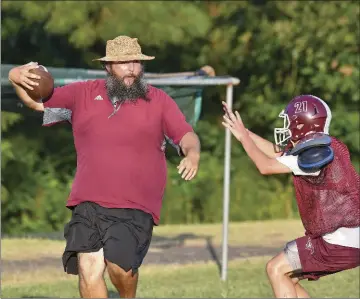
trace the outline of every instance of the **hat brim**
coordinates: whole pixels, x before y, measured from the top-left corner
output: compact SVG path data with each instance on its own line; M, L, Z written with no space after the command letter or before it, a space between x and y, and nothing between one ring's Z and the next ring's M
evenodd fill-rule
M152 56L148 56L143 54L136 54L138 55L133 55L119 56L113 57L107 56L100 58L91 60L93 61L112 62L122 61L123 62L137 60L152 60L156 57Z

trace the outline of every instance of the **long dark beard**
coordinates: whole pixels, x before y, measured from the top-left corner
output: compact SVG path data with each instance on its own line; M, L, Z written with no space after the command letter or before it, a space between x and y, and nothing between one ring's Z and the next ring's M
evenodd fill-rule
M148 86L144 78L144 72L142 71L138 76L134 77L134 81L132 85L128 86L125 83L123 79L118 78L112 74L108 74L106 81L106 87L108 96L113 103L116 101L121 104L127 101L134 102L140 98L148 101L147 94L148 90Z

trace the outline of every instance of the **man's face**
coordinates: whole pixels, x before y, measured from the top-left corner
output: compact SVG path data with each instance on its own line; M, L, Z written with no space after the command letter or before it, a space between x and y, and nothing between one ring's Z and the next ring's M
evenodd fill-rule
M138 77L142 72L142 66L140 62L141 61L136 60L135 61L119 62L112 62L111 64L107 65L108 72L113 75L122 80L126 86L129 86L133 84L137 76Z
M144 79L143 65L138 61L129 61L125 62L114 62L106 64L106 69L108 73L108 77L106 81L106 85L108 94L111 99L116 98L120 101L123 102L127 100L133 100L139 98L146 98L147 89L147 85Z

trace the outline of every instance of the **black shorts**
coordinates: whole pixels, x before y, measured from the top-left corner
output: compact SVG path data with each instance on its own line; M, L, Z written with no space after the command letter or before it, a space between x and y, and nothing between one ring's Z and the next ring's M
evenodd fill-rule
M63 264L65 272L76 275L78 274L77 259L77 253L95 252L103 248L104 258L109 261L116 264L126 271L132 270L134 275L136 273L148 251L151 241L154 222L151 215L140 210L134 209L128 209L106 208L92 202L83 202L75 207L72 211L72 219L65 225L64 234L66 241L66 247L63 256Z

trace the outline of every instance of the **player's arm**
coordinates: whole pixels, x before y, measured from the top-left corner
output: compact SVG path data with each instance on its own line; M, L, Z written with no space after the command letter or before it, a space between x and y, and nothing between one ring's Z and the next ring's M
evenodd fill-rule
M266 175L288 173L293 173L294 175L313 176L319 175L321 168L328 164L332 158L331 153L329 154L325 153L323 147L317 148L314 147L301 153L298 155L291 155L279 156L275 158L271 158L264 154L256 145L249 135L248 136L244 135L240 142L250 158L256 166L261 174Z
M272 158L280 157L282 155L282 151L281 150L278 146L267 140L252 132L248 129L247 130L248 132L250 137L259 149L269 157Z
M34 86L39 84L31 79L41 79L38 75L33 74L29 72L30 70L38 67L37 63L32 62L25 65L15 67L10 70L8 77L9 80L13 86L17 95L26 106L36 111L44 111L44 105L41 103L36 101L30 97L26 91L26 88L32 90Z
M271 174L288 173L293 173L294 175L311 176L318 176L321 170L334 160L334 152L330 146L331 142L331 138L329 136L320 134L313 137L311 136L307 139L301 141L294 147L288 155L283 155L272 159L261 154L256 148L257 147L251 138L245 135L240 141L248 155L256 165L260 172L265 175Z
M223 103L225 111L223 126L231 130L230 131L242 144L244 149L250 158L254 163L258 169L260 173L264 175L286 173L290 173L291 169L277 160L276 157L271 157L259 148L254 141L250 136L250 133L245 127L238 112L235 112L236 116L234 114L228 107L224 101ZM268 149L269 145L262 140L258 139L256 140L263 145Z
M240 141L242 144L244 149L250 158L254 163L258 169L261 174L265 175L276 174L287 173L291 173L292 171L288 166L278 161L277 157L272 158L267 155L258 147L250 136L250 135L246 130L246 134L244 134Z
M250 136L249 132L245 127L238 112L235 112L236 116L234 114L227 106L225 102L226 115L224 115L224 127L229 128L233 135L242 143L243 147L248 155L257 167L260 172L265 175L272 174L287 173L291 172L296 175L301 175L318 176L322 168L331 163L334 158L334 154L332 148L330 147L331 139L327 134L320 134L310 135L295 146L288 155L272 158L266 155L255 143Z

